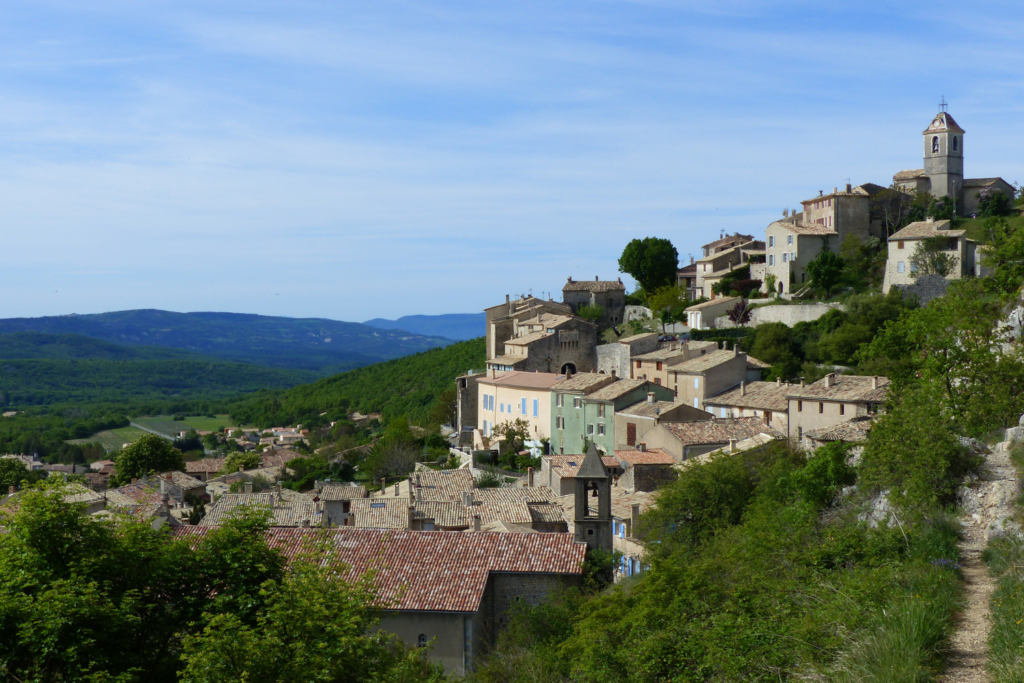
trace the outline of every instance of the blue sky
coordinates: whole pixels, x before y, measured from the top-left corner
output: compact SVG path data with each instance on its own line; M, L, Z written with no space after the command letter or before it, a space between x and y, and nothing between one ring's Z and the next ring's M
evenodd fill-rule
M921 135L943 94L965 135L965 174L1024 181L1021 115L1024 111L1024 9L1019 2L836 3L712 2L414 2L43 2L0 5L0 215L3 221L1 318L145 308L233 311L349 320L479 310L517 292L558 292L566 278L617 277L617 256L632 237L671 238L683 261L722 231L760 232L787 207L847 181L888 184L894 171L921 166Z

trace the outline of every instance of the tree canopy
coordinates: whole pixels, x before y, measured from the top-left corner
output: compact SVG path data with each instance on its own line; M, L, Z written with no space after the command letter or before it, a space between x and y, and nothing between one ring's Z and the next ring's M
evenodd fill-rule
M149 474L185 469L184 460L182 452L175 448L170 441L155 435L147 434L134 443L124 448L117 454L115 462L116 482L120 485Z
M648 237L643 239L633 239L628 243L618 261L620 271L631 275L646 292L653 292L662 287L675 284L678 264L678 254L676 249L668 239Z

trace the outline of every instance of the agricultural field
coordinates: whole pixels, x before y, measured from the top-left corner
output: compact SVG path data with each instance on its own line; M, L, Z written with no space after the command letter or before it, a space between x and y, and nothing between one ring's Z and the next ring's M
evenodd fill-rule
M135 423L170 437L174 437L181 431L191 428L197 431L214 431L221 427L230 427L235 426L227 415L222 415L213 417L199 416L192 416L180 421L176 421L169 416L139 417L131 420Z
M78 445L98 442L108 452L119 450L125 443L133 443L146 434L146 432L135 427L130 426L111 430L101 431L87 438L71 440L67 442L71 444Z

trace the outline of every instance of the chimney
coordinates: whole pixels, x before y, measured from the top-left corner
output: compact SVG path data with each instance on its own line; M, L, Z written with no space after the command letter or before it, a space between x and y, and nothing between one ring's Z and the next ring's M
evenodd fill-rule
M506 294L506 304L509 304L510 302L510 295L508 294ZM571 281L571 278L570 279Z
M736 451L736 439L729 439L729 452L732 453Z
M599 282L599 276L595 276L595 282Z
M645 452L647 451L646 444L645 442L641 442L637 444L637 450L640 452Z
M481 532L481 519L479 515L473 515L472 520L472 527L474 532Z
M572 374L571 370L567 368L565 374L565 379L567 380L571 379L573 375Z
M386 477L381 476L381 496L387 495L386 494Z
M823 196L823 191L821 190L819 190L819 196Z
M655 393L653 392L648 392L647 395L647 402L650 406L651 405L655 403Z
M400 494L400 482L395 484L394 488L395 492L394 493L395 497L398 497Z
M878 377L873 375L872 380L872 389L877 391L878 387Z
M850 193L852 192L852 188L851 183L846 183L845 187L845 191L846 193Z
M639 524L640 508L640 503L633 503L631 506L631 516L630 520L631 532L635 534L637 528Z
M781 380L781 378L777 378L777 386L780 387L782 383Z
M462 491L462 501L464 506L468 507L472 505L472 494L468 491Z
M251 494L253 491L253 486L251 481L247 481L244 485L244 492L247 494Z
M783 216L784 218L789 216L789 211L788 209L784 209L783 212Z
M805 379L806 378L802 377L800 379L800 385L801 387L805 387Z
M835 373L830 373L825 376L825 388L829 388L833 386L835 382Z
M833 194L836 194L838 192L838 188L837 186L833 188Z
M414 528L415 518L415 506L410 504L407 509L408 513L407 520L407 529L411 530Z
M280 482L278 482L274 487L274 493L277 500L281 500L281 489L282 487Z
M612 378L616 378L617 374L617 371L613 369L611 371L611 376Z
M532 488L534 485L534 471L533 467L527 467L527 485Z
M740 386L740 395L745 397L746 393L746 383L745 381L741 381Z
M308 519L303 519L301 523L302 528L309 528L311 524L309 519L307 518Z

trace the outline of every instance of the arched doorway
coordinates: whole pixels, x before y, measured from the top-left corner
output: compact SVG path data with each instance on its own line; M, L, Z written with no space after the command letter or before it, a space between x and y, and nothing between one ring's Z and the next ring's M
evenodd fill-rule
M778 286L778 294L783 294L784 288L783 283L779 281Z
M573 374L576 374L576 366L572 363L566 363L561 367L560 374L564 375L567 371Z

